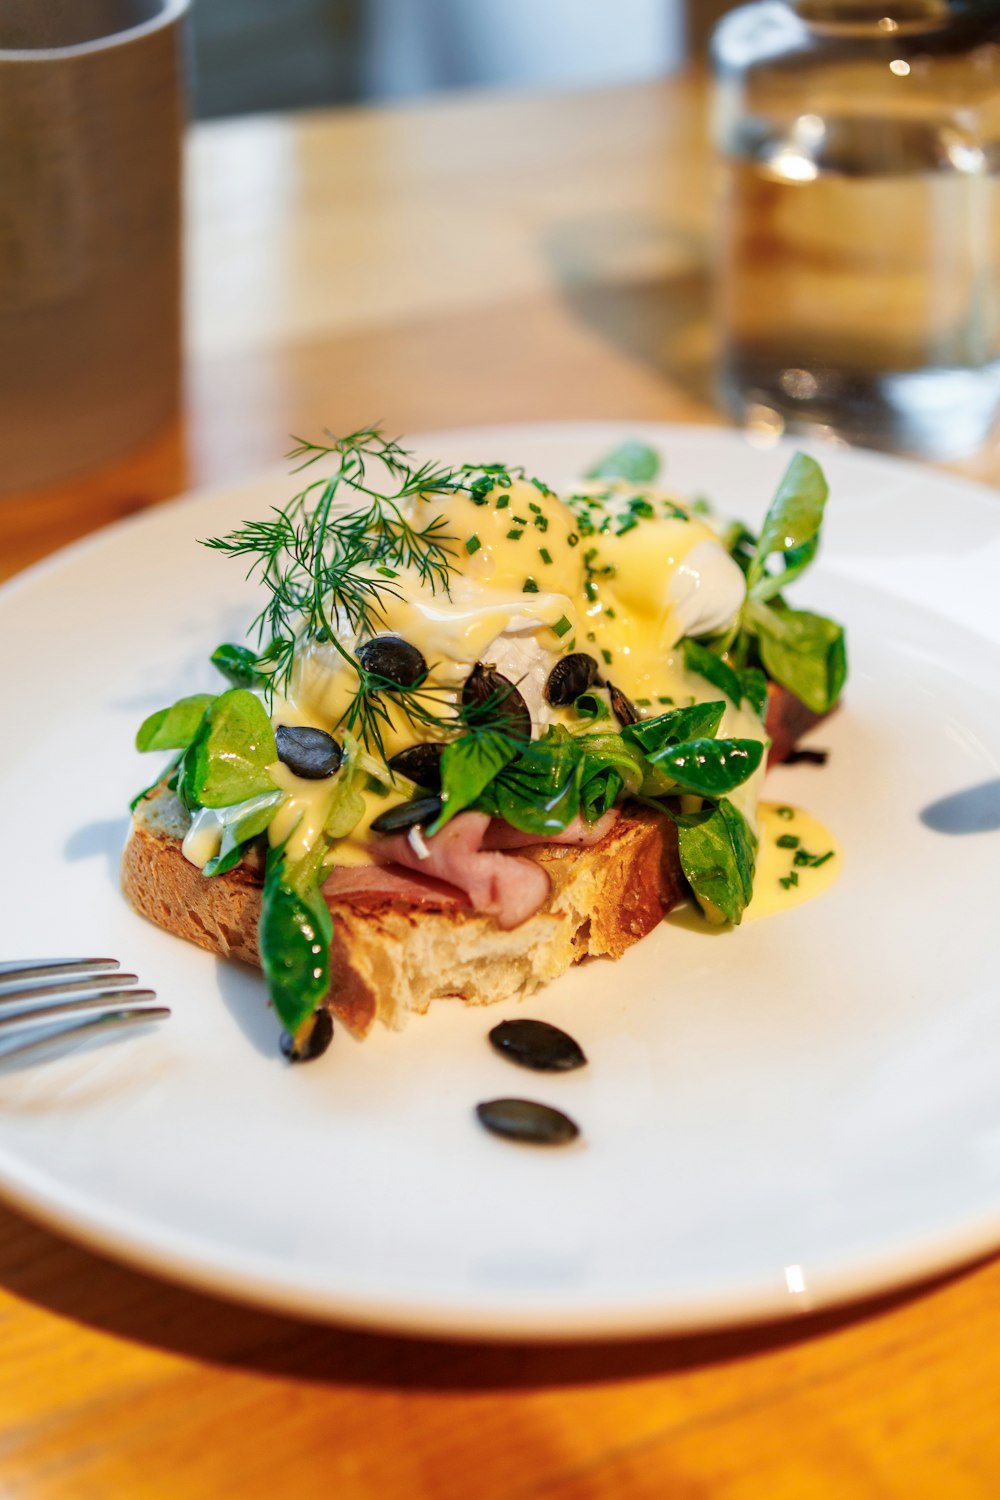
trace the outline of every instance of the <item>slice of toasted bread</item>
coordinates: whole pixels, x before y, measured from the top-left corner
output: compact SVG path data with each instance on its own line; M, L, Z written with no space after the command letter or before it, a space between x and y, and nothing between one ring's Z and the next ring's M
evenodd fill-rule
M551 880L551 895L543 908L520 926L504 932L492 918L452 904L414 906L398 897L372 892L356 893L331 902L334 928L328 1007L356 1033L365 1034L376 1019L397 1028L411 1011L424 1012L435 998L458 998L469 1004L485 1004L531 993L588 956L618 956L657 926L665 910L681 901L685 889L677 855L676 829L670 819L639 808L627 810L604 840L589 848L546 844L517 852L543 865ZM169 931L217 954L258 964L257 930L262 892L262 867L245 862L223 875L207 878L180 851L189 820L175 795L162 786L137 805L122 862L122 889L135 909Z
M458 998L471 1005L527 996L588 956L618 957L658 925L664 912L682 900L687 890L679 864L676 827L666 815L628 806L608 836L589 848L548 844L517 851L543 866L551 880L551 893L544 907L519 926L506 932L492 919L450 902L413 904L396 894L360 891L331 901L334 931L328 1006L353 1031L363 1036L376 1019L397 1028L411 1011L424 1012L435 998ZM247 859L224 875L207 878L180 852L189 817L176 797L162 785L137 805L122 862L122 889L134 908L164 928L208 950L259 965L257 935L263 880L262 860ZM771 684L767 719L772 763L784 759L802 734L821 720L786 690Z

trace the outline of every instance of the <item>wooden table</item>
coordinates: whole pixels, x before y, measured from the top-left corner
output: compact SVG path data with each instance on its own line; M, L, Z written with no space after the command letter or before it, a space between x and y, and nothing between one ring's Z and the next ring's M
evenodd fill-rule
M468 1500L618 1500L800 1500L801 1496L993 1499L1000 1490L1000 1439L994 1411L1000 1366L1000 1263L865 1307L765 1330L598 1348L463 1347L342 1332L229 1305L119 1268L0 1208L0 1494L21 1500L227 1497ZM708 179L701 85L689 79L654 88L539 99L456 99L426 107L217 124L194 132L190 157L189 398L185 427L107 473L0 503L0 572L10 573L76 535L189 486L235 478L280 460L290 433L346 428L380 417L398 431L499 420L586 417L716 420L709 398L706 241ZM1000 457L991 449L970 470L1000 480Z

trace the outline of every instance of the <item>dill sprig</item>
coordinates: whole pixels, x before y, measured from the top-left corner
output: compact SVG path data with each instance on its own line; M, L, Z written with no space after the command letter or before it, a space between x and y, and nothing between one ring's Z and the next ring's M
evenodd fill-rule
M309 637L330 641L359 674L362 692L368 691L363 670L338 637L346 621L355 634L372 630L384 598L401 594L394 581L399 569L411 569L434 591L448 592L453 557L446 519L435 514L422 526L404 513L405 502L447 495L465 487L461 473L430 462L416 466L398 440L386 438L377 427L370 427L318 444L295 436L289 458L296 474L325 458L336 462L333 472L307 484L284 508L274 508L269 519L247 523L225 536L207 539L204 545L249 560L247 577L256 574L268 592L268 600L251 625L273 686L286 686L291 674L298 640Z

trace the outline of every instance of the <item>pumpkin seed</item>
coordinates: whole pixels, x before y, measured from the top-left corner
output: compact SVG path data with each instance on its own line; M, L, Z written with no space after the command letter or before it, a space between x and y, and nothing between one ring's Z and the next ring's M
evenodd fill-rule
M559 659L550 672L545 688L544 696L552 706L567 706L593 685L598 675L598 664L595 658L584 652L574 652Z
M497 1051L514 1062L537 1071L556 1072L570 1071L586 1065L587 1059L581 1047L571 1036L555 1026L540 1020L522 1018L501 1022L489 1032L489 1041Z
M441 758L445 748L444 744L435 742L425 742L408 747L390 757L387 763L390 769L415 782L420 786L436 792L441 788Z
M393 685L403 687L413 687L423 680L427 671L426 661L419 649L394 633L374 637L357 648L357 658L364 670L380 677Z
M428 824L438 817L443 807L442 801L438 796L414 799L397 805L378 815L370 824L371 831L377 834L388 834L405 831L415 826Z
M477 1118L491 1132L508 1138L533 1144L548 1145L565 1144L577 1138L581 1132L574 1121L557 1109L534 1101L515 1098L500 1098L477 1104L476 1109Z
M612 709L620 724L625 726L640 722L640 713L620 689L609 681L606 684L609 692Z
M300 1035L298 1042L293 1034L287 1031L283 1031L280 1038L280 1049L284 1057L294 1063L313 1060L323 1054L330 1045L333 1034L333 1017L327 1009L319 1008L313 1014L309 1031L304 1035Z
M491 666L480 662L476 664L463 686L462 703L467 708L488 710L492 719L499 721L505 731L518 738L530 739L532 727L530 712L524 699L514 684Z
M296 775L306 779L322 779L333 775L339 768L342 758L342 750L332 736L322 729L304 726L289 726L279 725L275 732L278 759Z

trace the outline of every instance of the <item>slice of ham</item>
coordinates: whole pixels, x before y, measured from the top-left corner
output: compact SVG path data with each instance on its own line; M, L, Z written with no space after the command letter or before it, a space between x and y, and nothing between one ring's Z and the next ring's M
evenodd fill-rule
M370 846L378 861L403 866L427 878L442 881L464 892L476 913L495 916L499 926L507 931L519 925L540 909L549 895L550 881L546 872L533 861L482 847L491 821L486 813L461 812L432 838L424 839L401 833L378 837Z
M411 905L440 907L445 906L468 906L469 900L465 893L454 885L409 871L401 866L364 865L334 867L325 881L322 889L327 905L339 899L358 896L401 901Z
M483 841L483 848L489 850L509 850L545 844L571 845L581 847L591 847L602 840L616 823L620 815L618 808L612 808L591 825L578 815L562 832L552 835L541 835L522 832L500 819L492 819Z

